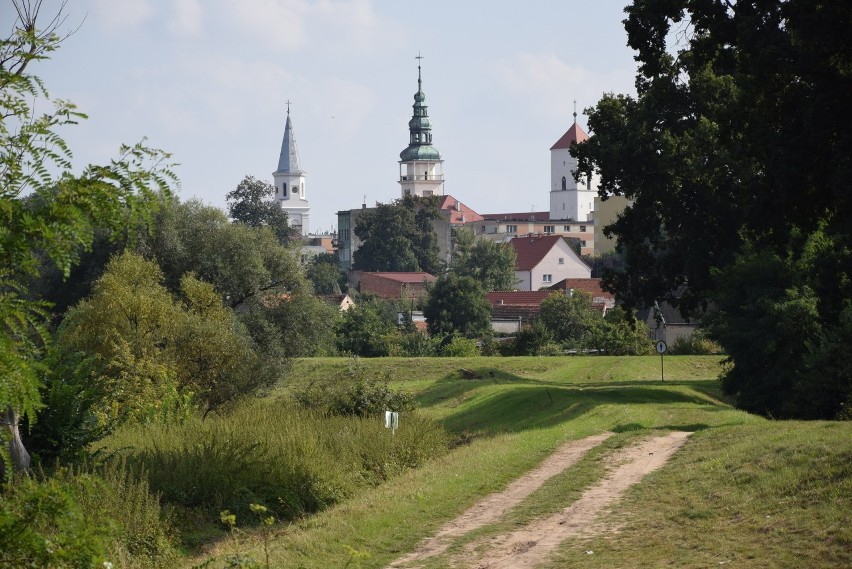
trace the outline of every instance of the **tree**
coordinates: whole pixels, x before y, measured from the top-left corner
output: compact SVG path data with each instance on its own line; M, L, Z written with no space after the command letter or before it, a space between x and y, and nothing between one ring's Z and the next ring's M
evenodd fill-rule
M88 166L79 177L72 174L71 152L57 131L86 117L72 103L51 98L42 82L29 71L32 64L45 59L58 48L64 39L57 31L66 21L61 9L43 29L37 26L41 2L12 1L16 14L12 34L0 40L0 320L3 332L0 336L0 407L3 426L0 436L9 443L11 462L16 469L25 469L30 461L17 430L21 415L32 416L40 406L37 371L39 358L47 336L40 331L45 313L43 305L22 295L25 280L36 277L45 260L55 264L66 277L83 252L91 246L95 227L102 227L114 235L129 227L145 227L150 223L152 213L169 194L175 179L167 164L168 154L138 144L132 147L122 146L118 158L103 166ZM40 109L53 105L53 109L41 115L35 114L36 101ZM6 460L0 461L0 476L5 473Z
M384 336L392 330L392 325L384 319L376 306L368 302L362 302L343 313L341 320L336 332L337 346L340 352L365 357L382 357L388 355L388 347Z
M340 319L339 309L303 289L284 295L266 295L247 304L247 311L240 315L242 321L247 324L252 335L264 350L279 351L285 357L310 357L335 355L335 329Z
M313 257L307 269L307 276L313 286L315 294L324 295L339 294L346 288L346 278L344 273L341 269L337 255L330 253L322 253Z
M486 291L503 290L514 290L517 285L515 273L515 254L514 249L510 244L494 242L484 238L477 239L473 232L465 227L455 231L455 247L451 271L460 276L468 276L478 281Z
M275 187L270 183L258 180L251 176L246 176L235 189L226 195L229 216L236 222L253 227L269 227L281 243L285 244L293 238L293 231L289 226L287 213L275 199L276 193Z
M538 319L553 335L555 341L569 349L582 350L593 347L595 337L600 333L600 329L603 324L603 318L601 312L593 307L591 296L580 291L575 291L570 295L555 292L542 301Z
M301 267L292 251L278 242L269 227L254 227L239 223L229 223L221 210L204 204L197 200L191 200L185 203L173 203L158 215L156 231L145 249L158 260L165 274L165 283L175 293L184 275L191 272L201 279L214 285L228 306L235 307L266 292L285 292L305 285Z
M847 102L852 83L848 30L852 22L852 6L808 0L770 0L758 3L637 0L625 10L629 45L638 52L637 97L607 94L588 115L592 138L571 150L579 160L578 176L599 173L601 195L624 195L633 202L606 232L617 237L626 270L605 275L605 282L629 307L669 299L686 313L710 309L713 336L733 359L723 384L741 407L775 416L832 417L849 404L850 376L835 376L834 402L818 404L805 395L825 386L814 371L814 359L836 351L822 340L843 329L844 308L852 299L852 191L852 113ZM821 341L802 342L803 329ZM825 372L839 374L837 366L818 365ZM813 256L815 247L826 254Z
M434 274L440 271L441 265L437 237L433 223L439 216L436 200L431 198L418 198L411 195L388 204L377 204L374 209L361 214L357 219L354 232L361 239L362 245L354 252L353 269L369 271L388 271L411 272L423 271Z
M58 349L71 356L81 353L94 358L93 379L104 394L98 411L102 421L147 421L161 418L182 410L191 398L202 406L206 414L244 395L271 384L278 379L283 364L281 360L258 352L251 337L232 311L223 305L221 297L210 284L185 274L181 282L181 300L176 299L162 284L163 275L157 264L129 251L110 261L104 274L95 285L93 295L72 309L61 326L56 341Z
M439 277L433 285L423 311L430 334L445 337L455 334L473 338L482 336L491 329L491 307L482 288L476 280L467 276L459 276L449 273Z

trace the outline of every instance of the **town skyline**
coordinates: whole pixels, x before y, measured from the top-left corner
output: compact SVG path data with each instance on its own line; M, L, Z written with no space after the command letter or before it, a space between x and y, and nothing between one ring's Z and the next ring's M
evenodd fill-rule
M255 0L239 2L71 0L64 29L75 30L52 59L39 67L52 97L71 100L91 118L62 132L75 152L75 166L103 162L116 155L120 143L146 142L172 153L183 186L178 196L225 208L225 196L247 175L272 183L289 104L315 232L332 230L338 210L383 202L400 197L397 161L406 144L419 62L422 66L423 85L435 142L445 163L445 192L480 212L548 210L549 148L571 124L576 99L579 124L587 130L583 109L595 104L604 92L633 92L634 65L621 22L624 17L620 3L541 2L528 6L436 2L426 7L408 2L316 2ZM2 21L13 22L11 6L3 7ZM48 14L59 2L45 1L43 11Z

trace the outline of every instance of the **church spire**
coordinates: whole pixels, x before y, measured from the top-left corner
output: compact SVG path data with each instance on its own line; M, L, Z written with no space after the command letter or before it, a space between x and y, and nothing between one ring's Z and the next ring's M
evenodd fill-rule
M296 173L301 172L294 131L290 117L290 100L286 101L287 109L287 115L284 135L281 148L278 165L277 172L287 172Z
M400 157L402 161L421 160L440 160L440 152L432 146L431 122L428 116L428 107L425 102L426 97L422 89L422 74L420 62L424 57L418 54L418 89L414 96L413 115L409 123L410 139L408 147L401 152Z
M290 100L286 101L287 109L287 115L285 129L277 169L273 174L276 195L280 205L288 214L288 222L291 227L298 227L301 235L307 235L309 231L309 225L310 209L305 189L306 172L301 170L290 113Z
M422 70L421 63L423 56L418 53L418 88L414 96L413 112L409 125L410 138L409 144L400 154L400 182L403 196L412 195L421 196L443 195L443 184L444 180L441 156L438 150L432 146L431 122L428 115L428 108L425 102L426 98L422 88Z

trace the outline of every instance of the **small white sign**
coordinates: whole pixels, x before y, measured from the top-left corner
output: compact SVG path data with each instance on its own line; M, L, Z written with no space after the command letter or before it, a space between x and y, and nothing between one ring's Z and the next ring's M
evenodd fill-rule
M662 355L663 354L667 351L667 345L665 341L659 340L656 344L656 352Z
M398 412L386 411L385 416L385 428L391 428L394 435L398 427L399 421Z

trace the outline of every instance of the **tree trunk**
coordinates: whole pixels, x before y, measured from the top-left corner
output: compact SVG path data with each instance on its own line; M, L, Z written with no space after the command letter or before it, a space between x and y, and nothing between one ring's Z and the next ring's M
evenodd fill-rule
M0 415L0 425L9 431L10 439L8 445L9 453L13 470L17 472L26 471L30 465L30 456L26 450L21 438L18 425L19 417L18 412L8 406L5 411ZM0 459L0 479L5 479L5 462Z

